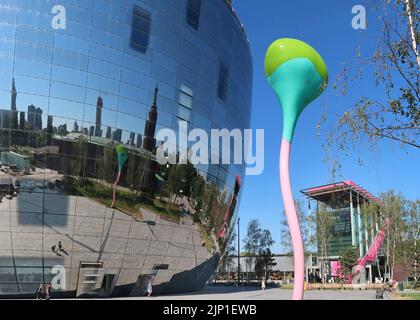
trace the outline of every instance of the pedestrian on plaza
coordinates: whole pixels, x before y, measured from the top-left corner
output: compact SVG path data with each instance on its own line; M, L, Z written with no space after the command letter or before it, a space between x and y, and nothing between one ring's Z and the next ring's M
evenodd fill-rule
M41 283L37 289L36 294L36 300L41 300L42 298L42 296L44 287L43 283L42 285Z
M261 284L262 291L263 289L264 291L266 286L265 283L265 277L263 277Z
M50 300L51 297L52 285L51 283L48 283L47 287L46 285L45 294L45 298L46 300Z
M54 244L51 248L54 253L56 253L56 245Z
M58 247L59 251L63 251L63 249L61 241L58 242Z
M152 294L152 281L150 280L148 284L147 292L147 296L150 297Z

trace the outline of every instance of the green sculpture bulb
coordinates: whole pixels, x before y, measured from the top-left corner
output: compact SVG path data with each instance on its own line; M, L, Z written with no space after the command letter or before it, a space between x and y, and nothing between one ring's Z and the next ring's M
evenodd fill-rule
M294 257L294 282L293 299L298 300L303 299L304 285L304 268L305 264L303 244L299 221L294 204L294 198L291 190L289 169L290 149L297 121L304 108L320 95L326 88L328 80L328 73L326 65L321 56L309 45L299 40L287 38L283 38L272 43L267 51L265 59L265 71L268 81L276 93L283 110L283 130L279 164L281 192L292 241Z
M282 38L272 43L267 51L265 59L265 72L269 82L277 95L283 110L283 136L288 142L292 141L294 131L298 118L305 107L322 93L326 87L328 82L328 73L326 65L321 56L310 46L304 42L299 40L287 38Z

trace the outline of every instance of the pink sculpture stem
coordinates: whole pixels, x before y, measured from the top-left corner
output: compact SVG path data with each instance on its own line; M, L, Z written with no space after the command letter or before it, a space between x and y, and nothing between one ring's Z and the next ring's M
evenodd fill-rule
M118 174L116 180L113 185L113 192L111 208L113 208L115 203L116 197L116 188L119 182L121 175L121 171L118 171Z
M292 241L294 257L294 279L293 300L302 300L304 292L304 265L305 267L304 258L304 252L303 243L299 221L296 211L290 183L290 173L289 169L290 149L291 145L287 140L283 138L281 143L279 168L281 189L282 197L287 219Z

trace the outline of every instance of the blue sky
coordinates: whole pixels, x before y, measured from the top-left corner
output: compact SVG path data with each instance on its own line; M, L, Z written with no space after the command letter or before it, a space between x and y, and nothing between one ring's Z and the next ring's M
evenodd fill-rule
M323 57L329 69L330 83L326 91L305 110L298 123L292 147L291 164L291 174L292 188L295 196L303 200L299 190L332 182L329 166L324 160L322 145L325 141L325 136L317 137L316 125L320 119L324 104L328 107L329 125L333 123L343 111L361 96L382 97L382 90L375 87L372 70L367 69L363 81L352 86L347 96L343 97L333 90L331 85L337 74L342 70L344 62L349 62L356 57L356 46L360 44L362 56L372 52L374 41L378 33L377 14L367 7L367 29L362 33L353 29L350 24L353 17L351 11L353 6L360 3L352 0L325 0L321 1L303 0L286 1L270 0L259 1L251 0L237 0L232 3L244 26L250 40L254 66L253 105L251 128L265 128L265 170L261 176L246 176L239 212L241 220L241 234L245 236L246 226L251 219L258 218L263 228L271 230L275 243L273 251L281 253L283 249L280 244L280 223L283 213L278 174L278 162L282 125L281 109L273 92L266 80L263 67L265 52L271 42L279 38L288 37L300 39L312 45ZM391 188L400 191L409 199L419 198L419 172L420 154L418 150L401 151L400 146L390 142L385 142L373 153L368 151L365 144L360 145L357 152L342 160L341 180L350 179L376 195ZM361 155L364 162L361 167L357 160Z

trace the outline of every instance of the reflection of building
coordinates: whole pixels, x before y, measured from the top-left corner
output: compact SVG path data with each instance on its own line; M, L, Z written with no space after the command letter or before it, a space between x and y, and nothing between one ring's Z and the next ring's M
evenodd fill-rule
M42 112L43 112L41 108L36 108L35 113L35 117L34 128L38 130L42 130Z
M157 114L157 104L156 106L157 100L158 89L156 86L155 90L153 102L150 108L148 115L148 119L145 124L144 133L143 148L151 152L154 152L156 145L155 132L156 128Z
M19 114L19 129L21 130L25 130L25 122L26 124L25 116L25 112L21 111Z
M16 80L12 79L11 102L10 117L10 128L13 129L18 129L18 113L16 105L17 92L16 90L15 81ZM14 137L10 137L12 138L12 141L16 142L14 138L13 140Z
M119 142L121 142L122 138L122 129L118 129L114 130L114 131L112 135L112 140Z
M29 105L27 109L28 109L27 114L28 112L28 123L33 127L31 128L35 128L35 117L36 107L33 105Z
M14 61L14 68L5 68L1 77L11 84L18 69L25 97L25 107L32 103L34 108L26 118L34 126L16 134L22 137L23 150L33 155L34 169L28 176L16 178L26 185L14 199L0 203L0 226L14 222L13 228L0 228L0 244L9 243L0 250L0 295L33 295L39 284L52 280L51 267L58 264L66 268L66 291L55 290L55 295L79 296L85 294L107 296L143 295L143 283L153 280L153 292L162 293L199 290L210 279L218 265L221 251L216 233L221 229L230 198L222 196L225 190L234 190L236 176L244 176L245 165L161 166L155 161L156 133L160 128L178 129L178 119L188 120L190 128L202 128L209 133L211 128L249 128L252 88L252 62L247 37L235 13L224 1L206 1L179 0L176 5L166 5L165 1L128 0L105 15L96 13L103 1L72 0L66 10L75 23L93 29L92 33L75 32L71 27L60 31L60 41L54 41L41 30L37 19L26 19L28 13L14 1L8 1L8 6L16 15L16 23L11 24L6 16L0 14L0 24L11 31L23 28L33 36L29 38L15 31L16 39L3 38L9 50L4 51L4 61ZM123 144L130 156L122 169L116 208L109 208L110 186L116 179L117 173L115 146L130 139L131 145ZM15 141L10 141L11 131L5 128L0 137L1 146L6 152ZM40 129L43 123L36 119L36 106L45 107L41 115L47 118L47 137ZM60 240L69 255L58 256L51 249ZM53 70L57 66L68 72L61 76L51 76L47 69ZM149 92L150 85L159 84L159 100ZM234 224L237 209L228 214L228 228ZM31 6L31 15L46 15L38 6ZM40 53L21 55L17 44L24 42L26 52ZM69 132L76 120L82 133ZM10 116L4 114L5 127L10 128ZM8 99L0 102L10 110ZM115 29L120 37L115 42ZM89 105L97 99L97 106Z
M136 148L141 148L142 146L142 136L141 134L137 134Z
M11 111L17 111L16 102L17 97L17 93L15 84L15 80L13 77L12 83L11 100Z
M30 165L29 158L26 156L13 152L9 151L11 152L1 152L1 164L15 167L18 170L22 170L28 172L29 172L29 167Z
M28 106L28 122L32 127L33 128L37 130L42 130L42 114L43 112L41 108L38 108L33 105L29 105L31 106Z
M102 136L102 128L101 130L102 117L103 99L100 97L98 97L97 102L96 111L96 115L95 132L95 136L100 137Z
M380 201L370 193L359 186L352 181L350 180L302 190L301 192L308 197L309 203L309 211L314 206L316 216L321 212L328 213L331 217L331 236L328 240L327 249L328 260L332 261L336 261L346 249L357 247L360 258L365 255L379 230L380 220ZM372 204L377 210L373 213L368 213L365 205ZM372 266L367 266L370 270L370 277L372 277ZM322 253L318 247L318 254L322 257ZM316 205L312 206L310 201L315 201Z
M241 187L241 183L240 176L237 176L235 180L235 184L232 196L230 202L230 204L225 214L223 221L222 227L219 232L219 238L223 239L224 240L227 235L228 227L230 226L233 215L235 211L238 199L237 198Z
M135 141L134 143L135 139L135 134L134 132L130 132L130 134L128 144L132 146L135 146Z
M112 135L111 137L111 127L109 126L107 127L106 136L104 136L108 139L111 139Z
M73 132L79 132L79 126L77 122L78 121L75 121L73 127Z
M11 111L10 110L0 109L0 128L10 128Z
M291 278L294 274L293 259L293 255L278 254L274 254L273 257L275 265L272 268L271 280L284 280L284 283L287 277ZM251 280L256 280L261 281L261 277L257 277L255 274L255 268L257 260L257 256L251 256L241 256L239 260L239 265L241 274L240 278L244 282ZM235 273L235 275L230 277L230 282L235 282L237 278L236 273L238 269L238 256L231 256L226 258L227 260L225 264L221 267L216 277L221 280L228 280L227 273Z

